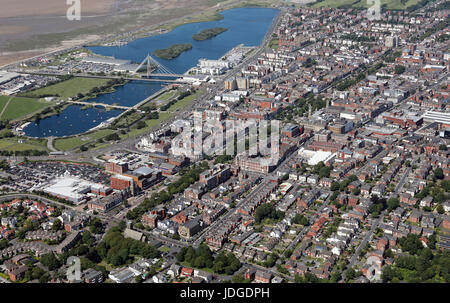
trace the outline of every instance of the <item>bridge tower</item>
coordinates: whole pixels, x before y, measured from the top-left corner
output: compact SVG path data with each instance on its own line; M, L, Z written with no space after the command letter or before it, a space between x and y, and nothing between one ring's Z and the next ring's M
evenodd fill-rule
M149 77L151 76L151 72L152 66L156 66L160 73L165 74L176 74L173 72L168 68L163 65L151 56L149 53L146 57L137 68L135 71L137 73L146 63L147 67L147 77Z

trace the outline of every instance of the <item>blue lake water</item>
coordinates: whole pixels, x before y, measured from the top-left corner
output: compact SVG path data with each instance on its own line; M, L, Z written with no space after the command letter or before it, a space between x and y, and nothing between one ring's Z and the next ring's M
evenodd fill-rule
M225 17L221 20L182 25L167 33L155 36L137 39L124 46L109 47L97 46L88 48L95 53L107 56L113 56L118 59L127 59L139 64L150 53L158 49L165 48L177 43L191 43L193 48L174 59L170 60L155 58L162 64L176 73L184 73L190 68L196 65L201 58L214 59L220 58L233 48L240 44L248 46L256 46L261 44L274 18L279 11L275 9L265 8L235 8L220 13ZM121 111L116 110L108 111L96 109L81 110L81 106L71 105L59 115L43 119L39 123L33 122L24 129L26 135L35 137L58 136L67 136L85 132L110 118L118 115ZM152 83L133 81L121 87L117 87L115 92L102 95L87 101L109 104L117 103L126 106L133 106L162 88L164 83ZM191 36L205 29L214 27L223 27L229 30L211 39L203 41L195 41Z
M34 137L44 137L53 136L58 137L79 134L99 125L103 121L105 121L120 114L123 111L117 110L112 110L108 111L103 108L89 108L85 109L81 106L73 105L64 110L61 114L52 116L38 121L33 122L28 126L24 130L27 136Z

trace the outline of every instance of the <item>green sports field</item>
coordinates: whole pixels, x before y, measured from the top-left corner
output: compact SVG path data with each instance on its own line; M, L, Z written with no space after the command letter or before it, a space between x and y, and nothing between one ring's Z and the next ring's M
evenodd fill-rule
M96 87L100 87L107 84L109 80L107 79L76 78L73 78L68 80L55 84L32 91L23 94L23 96L30 96L28 97L37 96L42 96L46 95L57 96L64 98L73 97L77 96L78 93L84 94L84 95L90 92L90 90Z
M49 102L42 99L31 98L19 97L13 97L11 100L11 96L0 96L0 120L15 120L34 113L43 109L47 107L56 104L53 102Z

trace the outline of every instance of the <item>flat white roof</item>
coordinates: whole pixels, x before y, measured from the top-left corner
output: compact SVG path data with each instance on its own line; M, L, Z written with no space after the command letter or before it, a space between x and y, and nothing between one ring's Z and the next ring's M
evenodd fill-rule
M0 71L0 84L8 82L11 80L20 76L20 74L12 72L2 71Z
M55 196L63 197L71 201L77 202L83 199L86 192L90 191L92 186L102 186L102 185L72 177L63 177L61 178L57 178L52 181L50 185L43 188L44 191Z
M315 151L311 150L301 149L298 153L301 157L305 158L308 161L308 165L315 165L322 161L323 163L327 162L337 155L334 153L323 151Z

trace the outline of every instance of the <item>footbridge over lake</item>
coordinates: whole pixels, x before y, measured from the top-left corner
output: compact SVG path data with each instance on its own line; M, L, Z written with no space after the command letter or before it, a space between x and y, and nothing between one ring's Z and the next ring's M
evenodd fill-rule
M115 109L126 110L132 109L134 107L121 106L121 105L98 103L94 102L76 101L67 101L68 103L80 105L97 106L102 106L102 107Z

